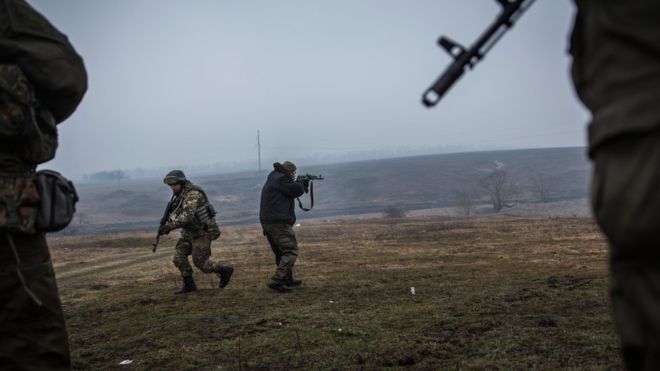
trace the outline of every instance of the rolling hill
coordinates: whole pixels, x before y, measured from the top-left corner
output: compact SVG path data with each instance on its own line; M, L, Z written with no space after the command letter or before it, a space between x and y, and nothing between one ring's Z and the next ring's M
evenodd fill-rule
M511 215L537 216L560 215L587 215L586 198L591 168L584 147L495 151L431 155L309 166L300 165L300 173L322 174L326 180L315 182L315 208L309 213L297 212L300 219L384 213L387 208L394 208L410 214L431 213L453 216L465 214L460 208L459 194L469 191L473 196L473 215L490 215L495 213L490 203L490 195L483 186L484 177L498 169L506 172L507 181L515 191L511 197L511 207L502 211ZM158 179L127 181L109 184L84 184L77 186L80 198L76 219L64 233L93 233L155 229L171 191ZM203 187L219 212L218 220L221 225L258 223L260 189L269 171L191 177L193 182ZM305 205L309 206L309 195L302 198Z

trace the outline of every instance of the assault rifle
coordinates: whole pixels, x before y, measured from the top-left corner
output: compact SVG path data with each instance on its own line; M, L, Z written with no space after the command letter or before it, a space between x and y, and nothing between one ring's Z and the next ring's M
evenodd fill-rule
M423 104L429 108L435 106L456 81L464 74L466 66L473 70L479 61L483 59L488 52L513 25L532 4L536 0L496 0L502 7L502 11L495 20L473 44L469 49L465 49L463 46L444 36L438 40L438 44L448 52L454 59L454 61L423 95L422 100Z
M309 208L304 208L301 201L299 197L297 199L300 208L304 211L309 211L313 208L314 204L313 181L314 180L324 180L324 177L322 175L318 175L304 174L305 175L300 175L296 177L295 181L300 183L307 182L309 183L309 189L311 204ZM307 190L304 191L307 193Z
M324 179L322 175L317 175L306 174L302 175L298 175L295 181L298 182L310 181L315 180L324 180Z
M176 195L173 195L166 207L163 215L161 218L157 232L155 241L152 245L153 247L152 251L154 254L156 250L159 243L160 237L163 233L162 232L163 228L169 219L170 211L172 204L176 197Z

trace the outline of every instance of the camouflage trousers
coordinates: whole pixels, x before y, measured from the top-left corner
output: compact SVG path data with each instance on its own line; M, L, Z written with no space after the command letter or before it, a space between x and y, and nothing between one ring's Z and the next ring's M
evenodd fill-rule
M179 239L175 247L175 254L173 258L173 263L180 271L182 277L188 277L192 276L192 268L187 257L191 255L194 265L204 273L218 273L223 265L210 259L211 253L211 242L206 234L198 237L184 236Z
M266 237L275 256L275 260L277 268L271 279L274 282L280 282L293 279L293 270L298 254L298 250L297 241L291 225L285 224L262 224L263 232Z
M66 326L46 240L43 233L30 235L22 234L11 234L21 260L20 269L28 287L42 302L41 306L37 305L25 290L16 272L16 260L7 239L6 232L0 232L0 369L17 370L67 370L71 368Z
M595 217L610 242L610 262L611 276L610 293L615 322L622 344L624 358L629 369L660 370L660 167L660 131L652 134L625 137L601 146L595 152L594 160L595 170L593 182L592 201Z

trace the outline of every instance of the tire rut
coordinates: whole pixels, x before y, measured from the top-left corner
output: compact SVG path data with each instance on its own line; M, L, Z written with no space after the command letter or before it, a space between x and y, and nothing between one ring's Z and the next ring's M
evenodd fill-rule
M162 250L155 253L142 253L131 255L130 254L117 257L107 258L103 258L92 261L86 262L84 266L76 267L71 264L55 269L57 279L58 283L67 283L73 280L106 273L150 261L160 259L173 253L167 250Z

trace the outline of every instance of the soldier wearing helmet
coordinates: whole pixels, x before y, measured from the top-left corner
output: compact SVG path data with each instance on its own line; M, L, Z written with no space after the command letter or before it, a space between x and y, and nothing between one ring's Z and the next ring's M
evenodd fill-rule
M181 236L176 245L173 261L174 265L180 270L183 281L183 288L175 293L181 294L197 290L188 256L192 255L193 264L204 273L216 273L220 280L219 287L224 288L229 282L234 268L230 265L223 265L210 259L211 253L211 241L216 239L221 235L215 219L215 212L205 193L199 186L192 184L181 170L171 170L162 181L172 189L173 197L170 208L168 220L158 233L166 234L175 229L181 229Z

